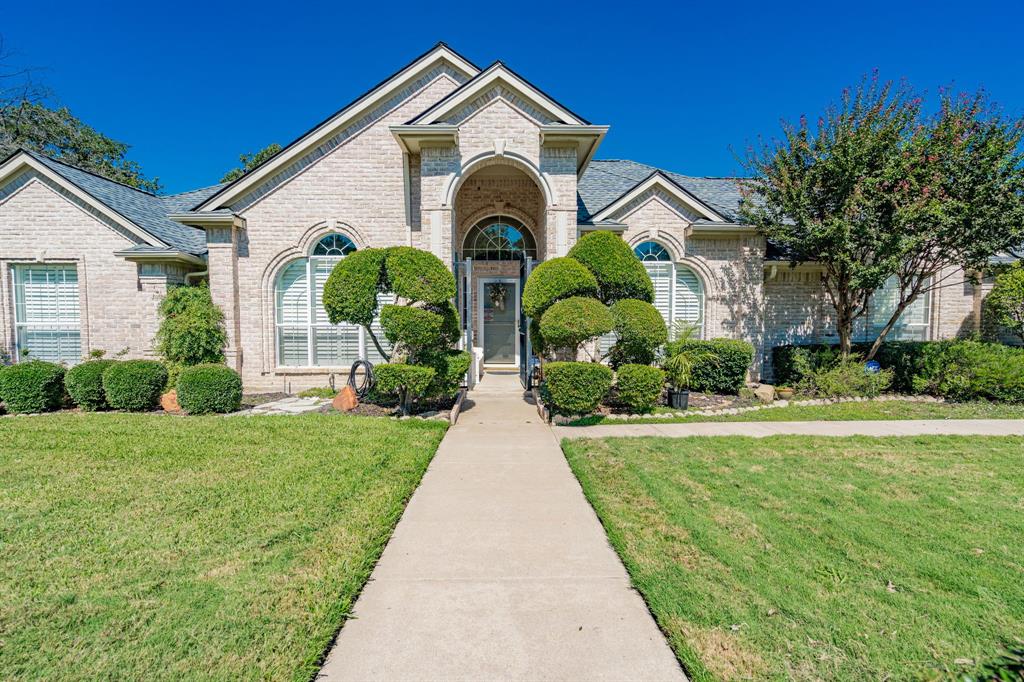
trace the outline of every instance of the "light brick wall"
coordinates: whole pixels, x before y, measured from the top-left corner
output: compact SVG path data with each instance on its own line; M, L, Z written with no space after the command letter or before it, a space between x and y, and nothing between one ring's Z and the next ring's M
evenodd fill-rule
M6 196L0 204L0 346L12 353L15 341L11 264L40 262L74 263L78 274L82 323L81 340L83 355L91 349L103 349L110 355L129 347L128 357L152 357L153 338L158 325L157 307L169 284L181 282L185 273L180 269L157 265L137 265L113 254L117 251L132 247L138 242L101 221L87 208L61 193L44 178L31 174L20 180L20 187Z

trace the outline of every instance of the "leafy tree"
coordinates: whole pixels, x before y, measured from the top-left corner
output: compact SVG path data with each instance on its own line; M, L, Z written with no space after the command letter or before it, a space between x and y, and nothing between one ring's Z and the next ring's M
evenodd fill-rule
M128 144L107 137L79 119L66 107L49 104L50 91L31 80L32 70L7 67L11 57L0 40L0 158L5 158L22 148L37 152L121 183L154 193L162 189L159 180L146 178L137 162L127 159Z
M227 340L223 312L213 303L208 286L204 283L197 286L179 286L169 290L157 309L162 320L156 335L156 350L166 362L170 371L170 380L173 385L181 368L203 364L225 362L224 349Z
M229 170L219 181L223 183L236 180L262 164L267 160L278 153L283 147L277 143L273 143L258 151L253 153L244 153L239 156L241 167Z
M992 290L985 299L985 311L992 321L1020 338L1024 342L1024 265L1017 263L996 277L995 284Z
M797 125L784 122L782 139L749 151L748 167L754 177L744 185L743 217L788 254L792 265L811 262L821 265L825 290L834 308L843 357L850 355L854 323L866 313L873 294L895 275L900 289L895 308L866 357L872 358L905 309L926 292L948 285L959 267L967 270L981 267L991 255L1017 247L1024 238L1024 172L1018 147L1024 128L1021 121L1006 119L987 102L984 93L954 98L943 92L937 114L925 116L921 99L905 84L880 83L877 77L863 80L857 88L845 91L838 106L829 106L813 131L804 116Z

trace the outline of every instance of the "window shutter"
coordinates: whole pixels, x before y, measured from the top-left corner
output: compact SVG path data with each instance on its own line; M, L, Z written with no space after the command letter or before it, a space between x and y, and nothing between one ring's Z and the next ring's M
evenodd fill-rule
M654 306L661 313L667 324L671 324L671 282L672 264L660 262L645 262L644 265L652 281L654 288Z
M305 366L309 364L308 330L309 312L310 306L306 260L299 260L288 265L279 277L276 295L276 311L278 327L278 343L279 363L284 366Z
M683 266L677 266L675 277L675 292L674 319L683 321L689 324L696 326L700 329L703 321L704 297L701 282L693 271Z
M79 289L76 266L72 265L19 265L14 268L15 302L15 316L19 354L27 348L30 358L72 364L80 362L81 354Z

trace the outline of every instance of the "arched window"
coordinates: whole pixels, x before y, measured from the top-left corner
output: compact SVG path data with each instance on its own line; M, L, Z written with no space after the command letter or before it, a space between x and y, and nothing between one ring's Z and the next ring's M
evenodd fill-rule
M643 263L654 285L655 295L654 305L659 310L672 331L677 325L692 325L696 329L695 336L703 337L705 298L701 279L694 271L685 265L673 262L670 252L662 245L653 241L645 241L635 247L634 252Z
M347 367L358 358L367 356L366 344L360 327L346 323L331 325L322 304L323 287L335 265L345 256L357 250L355 244L346 235L334 233L324 236L312 248L308 257L295 260L282 269L275 283L275 309L277 336L277 365L282 366ZM370 357L375 363L380 358Z
M493 216L480 221L469 230L463 243L463 257L478 260L518 260L525 257L537 259L537 248L532 234L521 222L506 216Z

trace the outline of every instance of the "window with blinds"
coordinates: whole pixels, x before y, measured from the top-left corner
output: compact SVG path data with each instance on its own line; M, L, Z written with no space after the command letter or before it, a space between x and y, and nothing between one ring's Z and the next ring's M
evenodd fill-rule
M79 290L77 272L75 265L54 265L32 264L28 265L15 265L13 269L17 355L19 359L36 359L68 364L77 364L82 358Z
M888 322L896 308L900 295L898 278L894 276L888 279L882 288L876 291L869 302L867 312L858 326L860 340L866 342L874 340ZM930 292L918 297L902 314L886 338L887 340L920 341L928 340L930 327Z
M669 262L648 262L643 263L654 286L654 305L662 315L671 330L680 323L694 326L697 330L695 336L703 337L704 297L701 281L694 272L685 266Z
M284 268L278 277L275 289L275 305L278 366L292 367L347 367L357 359L366 358L375 363L384 361L361 327L348 323L332 325L323 306L323 288L334 267L344 256L355 250L355 246L345 235L333 234L322 238L314 248L311 256L294 261ZM371 327L384 347L388 350L379 322L375 320ZM393 296L383 295L378 298L380 305L392 302Z

